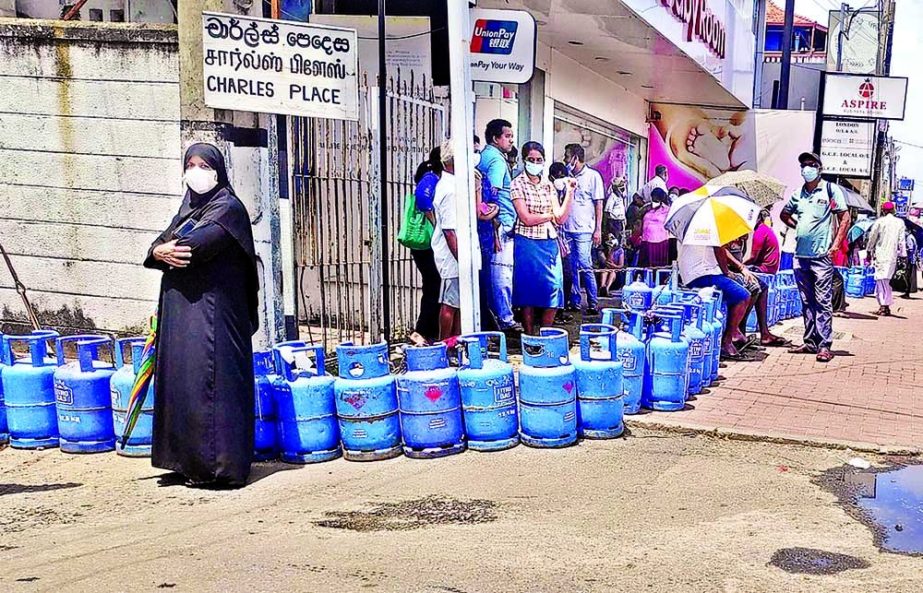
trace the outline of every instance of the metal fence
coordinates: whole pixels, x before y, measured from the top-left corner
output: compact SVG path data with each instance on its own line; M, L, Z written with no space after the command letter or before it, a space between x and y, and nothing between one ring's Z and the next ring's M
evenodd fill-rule
M362 344L378 340L370 338L372 310L381 300L374 279L381 277L382 261L374 256L381 234L379 200L375 161L377 153L377 87L360 86L360 118L358 122L292 117L289 122L294 247L300 323L303 338L330 346L348 339ZM389 251L390 295L390 317L393 339L403 339L414 325L419 307L420 278L408 250L396 241L405 197L413 191L413 177L418 164L445 138L447 106L435 97L432 85L397 78L387 84L388 119L387 158Z

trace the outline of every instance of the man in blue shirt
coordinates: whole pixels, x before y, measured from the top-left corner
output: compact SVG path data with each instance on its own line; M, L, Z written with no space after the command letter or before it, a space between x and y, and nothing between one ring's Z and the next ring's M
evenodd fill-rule
M565 237L569 250L573 281L569 300L571 309L579 311L582 298L581 291L586 290L587 303L586 316L594 316L599 314L597 307L597 284L591 256L593 246L599 246L601 242L602 215L605 198L605 190L601 175L585 163L585 149L579 144L568 144L565 148L564 162L568 165L570 174L578 183L568 218L564 224Z
M482 254L484 264L489 265L491 286L489 293L490 308L501 330L523 331L521 325L514 321L512 307L512 289L514 260L512 231L517 218L510 195L511 177L507 159L507 155L513 147L513 136L512 125L508 120L494 119L487 124L485 132L486 146L482 149L478 169L487 180L495 192L499 211L496 219L499 224L498 232L499 238L497 250L489 254Z
M795 273L803 306L803 313L805 329L804 344L789 351L795 353L815 354L818 362L829 362L832 358L832 301L834 268L831 257L842 241L849 226L849 216L845 196L841 188L821 179L822 164L819 155L805 152L798 157L804 183L801 190L793 195L783 209L781 215L782 222L796 230Z

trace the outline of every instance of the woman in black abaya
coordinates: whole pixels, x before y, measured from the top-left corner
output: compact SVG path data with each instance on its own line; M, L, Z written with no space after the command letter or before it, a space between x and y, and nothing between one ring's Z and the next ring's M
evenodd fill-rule
M257 270L249 214L230 186L223 156L214 145L199 143L188 148L184 160L186 193L179 211L165 231L154 242L143 265L163 271L159 302L154 381L155 395L152 465L183 474L190 485L243 486L248 478L253 450L254 396L251 335L257 330Z

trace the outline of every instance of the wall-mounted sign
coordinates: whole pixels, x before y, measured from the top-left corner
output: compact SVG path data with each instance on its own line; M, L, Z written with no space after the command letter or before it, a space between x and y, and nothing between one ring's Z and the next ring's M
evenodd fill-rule
M687 42L697 38L707 45L714 54L723 59L726 54L727 33L725 25L710 9L706 0L661 0L661 4L678 19L685 24Z
M832 73L827 73L824 91L823 115L827 116L866 119L886 119L903 120L905 111L908 79L904 77L882 77Z
M318 25L204 12L202 29L204 96L206 105L213 108L336 119L358 120L357 34L355 30Z
M469 12L472 28L471 44L469 49L471 74L474 81L520 84L528 82L534 74L536 46L536 24L534 18L526 11L510 10L474 9Z
M875 123L871 121L847 121L825 120L822 125L820 151L825 173L855 177L867 177L871 175L871 167L875 135Z

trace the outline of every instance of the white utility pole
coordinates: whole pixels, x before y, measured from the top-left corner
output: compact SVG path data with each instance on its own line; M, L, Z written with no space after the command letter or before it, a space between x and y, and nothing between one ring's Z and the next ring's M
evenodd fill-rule
M467 333L480 330L479 266L480 260L474 200L474 173L471 163L473 140L473 88L470 70L469 52L471 31L468 0L448 0L447 7L450 69L451 123L451 137L454 144L454 158L456 189L457 238L459 273L461 325L462 332Z

